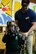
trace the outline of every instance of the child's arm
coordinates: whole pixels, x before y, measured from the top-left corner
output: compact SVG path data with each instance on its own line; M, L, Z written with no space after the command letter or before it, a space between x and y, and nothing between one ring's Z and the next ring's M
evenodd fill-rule
M5 33L4 36L2 40L5 44L7 41L7 35Z

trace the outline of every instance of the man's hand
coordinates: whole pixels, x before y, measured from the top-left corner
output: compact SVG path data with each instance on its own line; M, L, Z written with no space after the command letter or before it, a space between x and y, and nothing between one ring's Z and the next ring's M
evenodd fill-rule
M28 37L29 33L27 32L23 34L26 35L24 36Z

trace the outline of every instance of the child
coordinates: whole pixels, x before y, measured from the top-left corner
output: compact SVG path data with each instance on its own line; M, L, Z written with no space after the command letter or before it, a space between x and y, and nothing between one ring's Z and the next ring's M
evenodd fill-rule
M5 32L3 39L2 40L5 44L6 42L6 54L19 54L18 41L19 43L18 39L19 41L19 35L17 31L16 30L16 26L13 25L15 24L14 21L11 25L11 22L8 22L7 25L7 29L8 29L6 34ZM9 24L9 25L8 26L8 24Z

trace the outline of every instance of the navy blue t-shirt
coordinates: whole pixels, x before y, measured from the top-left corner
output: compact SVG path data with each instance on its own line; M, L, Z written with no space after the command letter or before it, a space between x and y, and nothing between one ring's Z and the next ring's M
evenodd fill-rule
M22 9L21 9L15 13L15 20L18 20L18 25L20 29L21 32L28 32L28 31L31 27L32 26L32 22L36 22L36 16L35 12L34 12L30 9L26 9L28 10L24 13L23 14Z

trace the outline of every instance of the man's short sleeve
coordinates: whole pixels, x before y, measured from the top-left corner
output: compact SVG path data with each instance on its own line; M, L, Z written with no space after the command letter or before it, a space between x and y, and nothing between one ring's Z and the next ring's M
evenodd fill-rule
M15 13L15 20L18 20L18 15L19 14Z
M34 12L32 13L31 22L36 22L36 13Z

